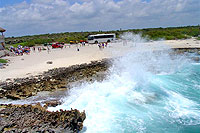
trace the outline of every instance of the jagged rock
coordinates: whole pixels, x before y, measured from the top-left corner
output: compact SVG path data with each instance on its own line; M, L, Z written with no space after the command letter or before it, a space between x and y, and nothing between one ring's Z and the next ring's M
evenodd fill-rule
M0 113L1 118L0 121L0 132L64 132L78 132L82 130L83 126L83 122L86 118L86 115L84 111L82 112L77 111L79 110L74 109L68 110L70 111L63 110L52 112L47 111L46 109L39 104L34 105L13 105L9 104L11 105L3 105L7 107L3 109Z
M24 78L8 79L7 81L1 82L0 83L0 88L1 88L6 91L0 91L0 98L5 97L9 99L21 99L29 97L37 94L38 92L43 91L53 91L57 89L67 89L70 87L65 87L72 82L74 82L85 79L85 81L89 81L91 82L95 81L97 76L95 75L99 72L104 72L107 70L111 63L110 59L106 59L106 60L99 61L95 61L88 64L75 65L68 67L64 67L52 69L43 73L43 74L35 76L32 76Z
M197 62L200 61L200 57L192 57L192 61L193 60Z
M62 104L60 103L62 102L55 100L53 101L48 101L44 102L47 107L55 107Z
M196 50L194 49L188 49L187 51L190 53L195 53Z
M9 94L5 96L7 97L6 98L14 100L19 100L20 98L16 96Z

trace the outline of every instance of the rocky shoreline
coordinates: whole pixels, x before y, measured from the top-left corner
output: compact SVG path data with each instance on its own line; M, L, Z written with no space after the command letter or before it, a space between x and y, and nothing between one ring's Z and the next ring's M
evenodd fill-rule
M75 132L79 132L83 127L83 122L86 118L85 111L81 112L75 109L73 109L66 111L61 110L56 112L50 112L46 110L46 108L52 106L54 107L60 104L60 101L47 101L41 104L45 105L43 107L39 104L33 105L24 105L0 104L0 132L43 132L48 133L65 132L70 133ZM35 95L41 91L53 91L61 89L70 89L70 84L79 81L84 80L82 81L92 82L96 80L103 80L105 77L105 72L111 64L111 59L104 59L100 61L95 61L88 64L75 65L65 68L60 68L52 69L46 72L41 75L33 76L27 78L9 79L5 81L0 83L0 98L12 99L13 100L24 99Z
M15 100L22 99L36 95L38 92L45 91L54 91L60 89L68 89L70 88L69 84L73 82L79 81L84 79L85 81L100 80L102 79L106 76L104 75L99 74L99 72L105 72L111 64L112 60L110 59L105 59L98 61L94 61L88 64L74 65L69 67L65 67L52 69L40 75L27 77L28 78L7 79L6 81L2 82L0 82L0 98L5 98ZM199 54L200 56L200 49L198 48L174 48L172 54L181 54L192 53L196 54L196 56L190 58L193 60L198 62L200 59Z
M190 59L196 62L199 62L200 60L200 48L174 48L173 51L174 49L174 54L186 54L186 55L191 54L194 56L190 57Z
M50 112L48 111L43 107L39 104L33 105L14 105L11 104L7 105L0 105L0 132L5 133L13 133L20 132L24 133L31 132L52 133L62 132L71 133L76 132L76 133L82 130L83 126L83 122L86 118L86 116L85 111L81 112L75 109L67 110L69 111L63 110L62 110L55 112Z
M100 61L94 61L88 64L74 65L69 67L65 67L52 69L40 75L27 77L27 78L8 79L5 81L0 83L0 98L5 98L15 100L22 99L36 95L38 92L43 91L54 91L60 89L69 89L69 84L76 81L83 80L89 81L98 80L102 80L102 77L103 79L105 75L99 74L101 72L105 72L111 64L111 60L109 59L104 59Z
M58 101L45 101L43 108L40 104L32 105L11 105L13 104L6 105L0 104L0 132L45 132L49 133L60 132L79 132L83 127L83 122L86 118L85 111L81 112L75 109L73 110L65 111L61 110L56 112L50 112L46 110L47 107L52 106L54 107L62 103ZM65 67L52 69L40 75L27 77L27 78L8 79L5 81L0 83L0 98L10 99L14 100L23 99L33 96L42 91L48 91L65 90L70 89L70 84L79 81L83 81L92 82L98 80L103 80L106 75L105 73L112 64L112 59L104 59L100 61L95 61L88 64L74 65L69 67ZM199 61L200 49L191 49L182 48L178 49L173 49L173 54L178 54L195 53L196 57L192 60Z

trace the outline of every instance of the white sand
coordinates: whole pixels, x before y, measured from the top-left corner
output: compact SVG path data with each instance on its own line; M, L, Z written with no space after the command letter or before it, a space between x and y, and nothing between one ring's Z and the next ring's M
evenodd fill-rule
M77 46L73 46L61 49L52 49L49 53L46 51L38 52L36 49L36 53L33 52L29 55L18 56L12 57L5 57L5 59L9 59L10 61L9 65L4 69L0 69L0 81L4 81L8 78L20 78L28 76L33 75L41 74L42 72L47 71L50 69L62 67L67 67L71 65L86 63L97 60L100 60L104 58L109 58L119 56L134 48L129 46L125 46L124 47L122 43L112 43L106 48L100 51L97 45L92 45L81 47L80 46L80 51L77 51ZM147 44L151 47L152 46L156 47L157 44L166 44L171 47L174 48L180 48L195 47L200 48L200 41L195 41L195 39L189 39L187 40L176 40L153 42ZM52 60L53 64L49 64L45 63Z
M197 40L193 38L192 39L180 40L171 40L163 41L170 46L172 48L200 48L200 40Z
M80 51L77 51L77 46L73 46L61 49L59 48L55 49L51 49L51 50L48 54L47 50L45 51L37 52L39 51L33 52L31 50L31 54L29 55L18 56L12 57L7 57L3 58L6 59L10 60L10 62L8 66L7 65L5 69L0 69L0 80L3 81L8 78L20 78L28 76L33 75L41 74L42 72L47 71L50 69L62 67L67 67L71 65L86 63L90 63L92 61L100 60L104 58L108 58L112 57L112 54L110 53L113 48L109 47L102 49L104 50L99 50L98 46L96 45L87 45L83 47L79 47ZM48 60L53 62L53 64L47 64Z

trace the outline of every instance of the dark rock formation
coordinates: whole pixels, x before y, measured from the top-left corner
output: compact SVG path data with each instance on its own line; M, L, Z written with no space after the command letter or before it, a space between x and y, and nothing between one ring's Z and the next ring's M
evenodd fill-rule
M92 81L92 78L103 79L98 77L98 72L102 72L106 71L111 63L110 59L105 59L100 61L95 61L88 64L74 65L69 67L55 68L43 73L42 75L32 76L25 78L9 79L5 81L0 83L0 98L6 98L15 100L17 99L21 99L36 95L38 92L43 91L53 91L59 89L67 89L68 84L77 81L85 79L87 81Z
M61 105L61 102L56 100L52 100L54 101L48 101L44 102L46 108L47 107L56 107L57 105Z
M175 54L179 54L190 53L194 53L199 54L200 48L173 48L173 49L175 53Z
M79 132L83 127L83 122L86 118L86 115L84 111L82 112L77 111L79 110L73 109L75 110L72 109L68 111L61 110L56 112L50 112L48 111L39 104L33 105L14 105L8 104L10 105L0 105L0 132L6 133L9 132L21 132L25 133L30 132L52 133L63 132Z
M196 61L194 62L199 62L200 61L200 57L192 57L192 60Z

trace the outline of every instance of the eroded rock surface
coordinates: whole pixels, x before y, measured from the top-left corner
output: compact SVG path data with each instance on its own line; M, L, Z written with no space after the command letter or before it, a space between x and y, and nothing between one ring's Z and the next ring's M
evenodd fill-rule
M106 60L99 61L95 61L88 64L74 65L69 67L55 68L43 73L42 75L32 76L25 78L12 79L8 79L5 81L0 83L0 98L6 98L14 100L27 98L28 97L36 95L38 92L43 91L54 91L58 89L69 89L68 86L70 83L85 79L87 81L92 81L94 78L98 80L103 78L97 73L101 72L105 72L108 68L110 64L111 64L109 59L104 59Z
M8 104L10 105L0 105L0 132L6 133L9 132L9 133L14 132L21 132L25 133L30 132L52 133L63 132L79 132L83 127L83 122L86 118L86 115L84 111L82 112L77 111L79 110L73 109L75 110L72 109L68 111L61 110L56 112L50 112L48 111L39 104L33 105L14 105Z

